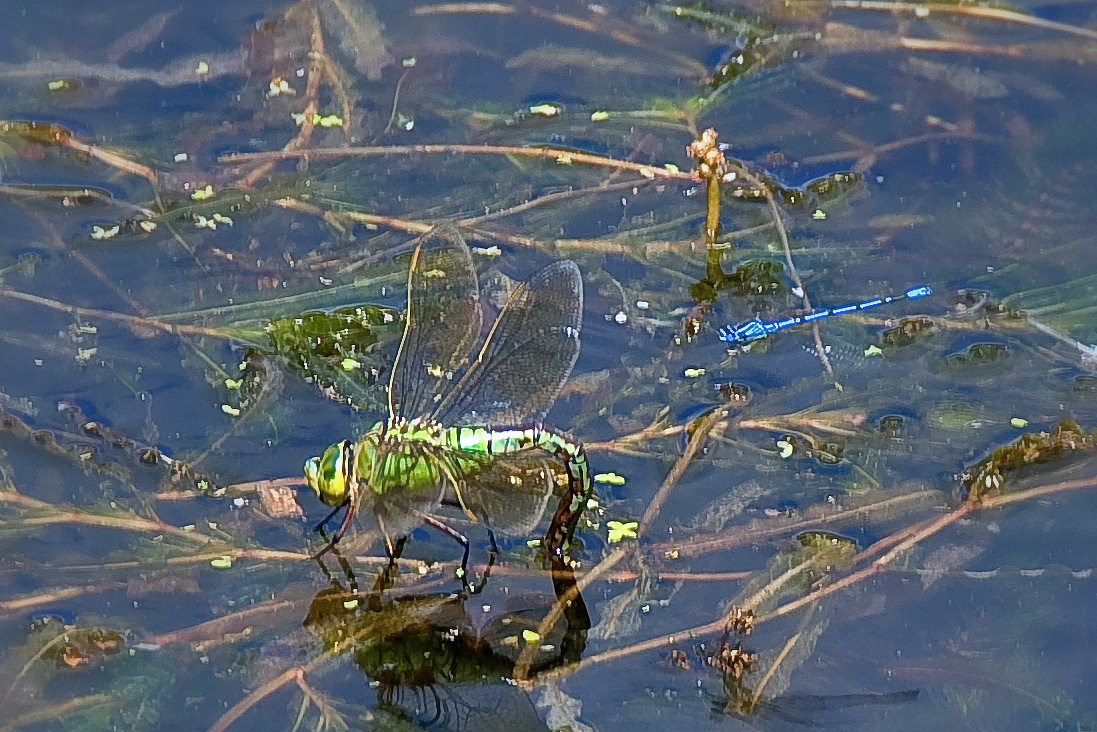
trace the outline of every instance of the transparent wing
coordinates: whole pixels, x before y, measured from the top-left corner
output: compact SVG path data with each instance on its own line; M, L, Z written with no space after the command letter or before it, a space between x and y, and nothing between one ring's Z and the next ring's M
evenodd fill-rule
M459 490L460 499L464 506L494 531L511 536L530 535L541 520L553 490L554 480L550 464L543 451L532 449L510 455L498 456L473 474L468 475Z
M422 524L426 517L436 513L447 491L457 496L462 506L491 529L505 535L518 536L532 533L543 516L554 486L554 478L549 459L544 452L536 449L490 458L458 450L450 450L415 441L394 442L389 451L379 452L369 487L363 485L363 500L369 502L383 532L394 542ZM460 482L453 486L447 477L447 470Z
M393 421L403 418L410 419L429 414L437 404L439 393L467 359L481 328L481 313L477 279L468 248L460 234L452 225L438 226L423 237L415 251L409 268L407 313L404 333L390 379L389 397L390 417Z
M459 383L437 407L432 416L435 423L443 425L494 426L512 426L541 422L570 373L579 352L579 335L582 313L582 280L577 265L563 259L543 269L514 291L494 324L480 353Z
M372 475L361 488L364 502L368 502L382 530L393 543L422 524L426 516L434 514L440 505L448 485L436 448L418 441L395 441L379 449L372 468Z

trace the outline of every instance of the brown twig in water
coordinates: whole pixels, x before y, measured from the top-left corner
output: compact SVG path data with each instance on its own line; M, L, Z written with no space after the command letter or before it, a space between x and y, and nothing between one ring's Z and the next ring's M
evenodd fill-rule
M66 147L86 154L119 170L144 178L155 186L158 179L156 171L149 167L97 146L80 141L73 137L67 137L62 144Z
M786 615L836 592L856 584L880 572L901 553L911 548L921 541L945 528L974 510L979 505L971 501L966 501L955 510L921 526L920 530L913 532L906 530L897 533L903 536L903 540L888 542L896 544L885 555L868 566L817 590L804 597L781 606L766 615L758 617L755 622L759 623ZM885 541L892 538L885 536Z
M743 429L754 429L766 431L796 431L804 429L811 429L828 434L838 435L848 437L854 437L861 433L856 430L839 426L827 420L816 417L806 416L802 417L795 414L779 417L746 419L738 421L738 428ZM805 440L812 441L811 436L804 434Z
M697 424L683 452L664 480L662 484L652 499L638 525L637 534L644 535L650 527L673 488L677 483L713 428L726 417L730 410L729 406L722 406L714 409Z
M646 178L660 178L697 181L693 174L671 169L585 153L546 148L494 145L448 144L424 144L416 145L378 146L335 148L317 148L308 150L288 149L280 151L248 153L232 153L221 156L218 162L225 164L261 161L274 163L278 161L303 157L312 160L348 157L367 157L397 155L435 154L471 155L476 154L499 155L511 155L552 160L560 164L582 164L636 171Z
M755 620L755 625L783 616L869 578L886 569L887 565L901 554L949 525L979 509L995 508L1017 502L1072 490L1097 487L1097 477L1043 486L1015 493L985 498L979 503L966 501L950 513L919 525L916 530L904 529L881 540L891 546L890 551L867 567L794 601L790 602ZM714 622L587 657L579 665L580 669L599 663L624 657L645 651L664 648L681 639L722 632L726 620L722 618Z
M585 574L567 594L556 602L539 624L536 631L540 637L544 637L553 627L564 611L565 604L579 594L593 582L614 567L632 551L632 547L623 545L616 548L589 572ZM527 643L523 648L515 664L514 679L521 685L528 687L537 682L548 681L547 674L542 674L532 681L529 676L530 667L538 647L536 643ZM566 675L569 673L560 667L549 672L554 678Z
M142 638L142 642L149 646L160 647L181 644L207 644L227 636L241 633L257 622L268 623L278 615L283 614L292 622L300 617L302 607L307 607L314 598L315 588L309 586L301 585L275 599L266 600L239 611L231 613L191 626Z
M222 487L218 491L218 495L235 496L244 495L258 492L263 488L299 487L305 485L305 477L286 477L275 479L267 479L237 483ZM199 491L173 490L175 491L164 491L153 494L154 499L164 501L173 501L194 499L203 496Z
M583 444L588 453L597 451L618 452L625 446L647 441L680 435L688 429L688 425L673 425L666 427L649 427L607 441L587 443Z
M274 561L304 561L312 559L312 554L262 549L242 549L226 547L215 551L198 554L191 554L163 559L138 560L122 562L91 564L93 565L69 565L62 567L66 572L89 571L116 571L165 566L179 566L195 564L202 564L227 557L231 559L254 559Z
M299 684L303 681L305 667L295 666L285 671L278 676L262 685L228 710L209 728L208 732L223 732L255 705L290 682L295 682Z
M42 145L65 147L80 152L123 171L146 179L155 186L157 179L157 174L153 169L91 144L76 139L68 128L50 123L24 120L0 120L0 132L13 134Z
M659 581L692 582L712 583L717 582L738 582L747 578L754 572L748 571L736 572L660 572L652 576ZM534 578L543 578L547 571L500 562L496 562L493 566L491 576ZM617 583L632 582L645 576L633 570L622 569L614 571L600 570L599 578L606 583ZM471 570L482 573L487 564L478 563L470 566ZM581 579L587 576L589 572L575 571L576 579Z
M115 581L97 585L89 585L81 587L73 587L63 588L37 594L0 601L0 612L24 612L31 608L54 603L86 595L112 591L123 588L127 585L122 582Z
M827 4L834 8L885 11L890 13L907 12L913 13L919 17L925 17L931 14L955 14L1021 24L1077 36L1097 41L1097 30L1090 29L1037 17L1029 14L1003 8L964 4L948 5L936 3L895 2L888 0L828 0Z
M660 554L675 552L681 557L691 557L735 547L761 543L771 538L801 532L810 528L839 525L864 519L871 514L889 511L917 502L940 499L941 493L934 491L921 491L892 497L856 508L838 511L813 518L793 520L779 519L769 520L761 526L734 527L716 536L694 538L681 541L672 541L654 545L651 550Z
M226 334L217 330L200 326L171 324L151 318L128 315L120 313L71 305L54 300L14 290L0 286L0 297L6 297L43 306L55 310L72 314L84 318L98 318L123 323L132 327L158 330L172 334L184 334L206 336L224 339L230 338Z
M28 509L48 512L46 516L22 517L18 522L20 526L44 525L67 523L135 531L167 534L201 544L218 543L218 539L191 531L186 531L178 527L163 522L132 516L106 516L70 509L63 509L53 504L37 500L12 491L0 491L0 503L8 503Z
M275 200L274 204L284 209L293 210L325 218L333 213L339 217L345 218L355 222L370 225L382 226L419 235L428 231L433 227L432 223L416 221L375 214L370 214L353 211L342 211L334 212L317 205L303 202L295 198L288 197Z
M460 3L447 3L417 7L413 13L418 16L454 14L484 14L515 15L520 11L513 5L488 2L462 2Z

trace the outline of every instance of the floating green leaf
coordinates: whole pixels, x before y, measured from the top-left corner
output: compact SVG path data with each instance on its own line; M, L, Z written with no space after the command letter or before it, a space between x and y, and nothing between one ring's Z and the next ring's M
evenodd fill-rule
M608 534L608 541L611 543L617 543L627 538L636 538L636 532L638 527L638 523L634 521L628 522L623 522L612 520L607 522Z

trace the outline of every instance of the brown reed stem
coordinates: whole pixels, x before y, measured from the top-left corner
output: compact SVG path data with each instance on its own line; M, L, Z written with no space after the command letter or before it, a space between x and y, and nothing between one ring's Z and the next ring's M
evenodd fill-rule
M698 423L683 452L652 499L638 525L637 534L641 536L645 534L659 513L663 504L714 427L727 416L731 407L720 407L713 410Z
M288 669L278 676L264 684L228 710L209 728L208 732L223 732L255 705L271 694L277 691L291 682L300 683L303 679L304 667L296 666Z
M631 552L633 548L623 545L616 548L589 572L584 575L564 596L557 601L541 621L535 631L543 638L553 627L563 613L567 603L573 600L593 582L611 569ZM529 675L530 667L538 647L537 643L526 643L515 664L514 679L521 685L529 688L534 684Z
M178 527L163 522L132 516L107 516L60 508L56 505L37 500L12 491L0 491L0 503L7 503L33 510L46 512L45 516L25 517L19 519L19 526L48 525L62 523L66 523L126 530L166 534L203 544L219 543L218 539L191 531L186 531Z
M131 327L158 330L175 335L182 334L205 336L226 339L230 338L226 334L217 330L200 326L171 324L151 318L136 316L93 308L81 307L0 286L0 296L31 303L84 318L97 318L125 324Z
M219 163L230 164L259 161L272 162L297 158L307 158L311 160L334 159L348 157L373 157L377 156L442 154L463 155L481 154L530 157L555 161L559 164L582 164L636 171L646 178L661 178L692 181L697 180L692 174L669 168L648 165L585 153L543 148L497 145L441 144L410 145L301 149L248 153L230 153L219 158Z

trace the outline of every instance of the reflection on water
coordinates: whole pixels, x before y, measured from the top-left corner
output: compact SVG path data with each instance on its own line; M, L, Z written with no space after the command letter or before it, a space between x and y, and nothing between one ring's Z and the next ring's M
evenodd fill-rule
M583 729L817 725L1020 729L1093 725L1091 593L1095 382L1091 208L1094 32L1088 3L1050 8L790 2L736 6L371 4L363 0L179 5L116 1L67 11L23 3L0 31L0 343L0 611L0 706L11 729L493 729ZM431 458L455 494L404 507L409 540L394 570L367 516L348 523L339 561L311 561L323 544L311 530L328 509L304 489L303 461L389 417L392 364L407 369L420 417L469 370L475 333L398 362L414 238L446 222L467 240L473 264L464 293L484 288L484 320L507 331L489 373L514 376L474 411L505 410L523 395L546 410L560 355L537 346L561 323L526 302L518 283L566 258L582 273L583 351L545 421L563 430L556 459L485 462L481 469ZM933 294L806 322L756 338L721 342L721 327L782 321L838 303L862 303L924 283ZM460 545L421 526L424 513L469 539L469 576L482 575L498 522L522 528L500 541L490 580L478 595L463 590ZM598 500L576 500L574 464L583 444ZM533 427L542 409L514 410L511 422L442 426ZM452 283L445 264L421 269L422 282Z

